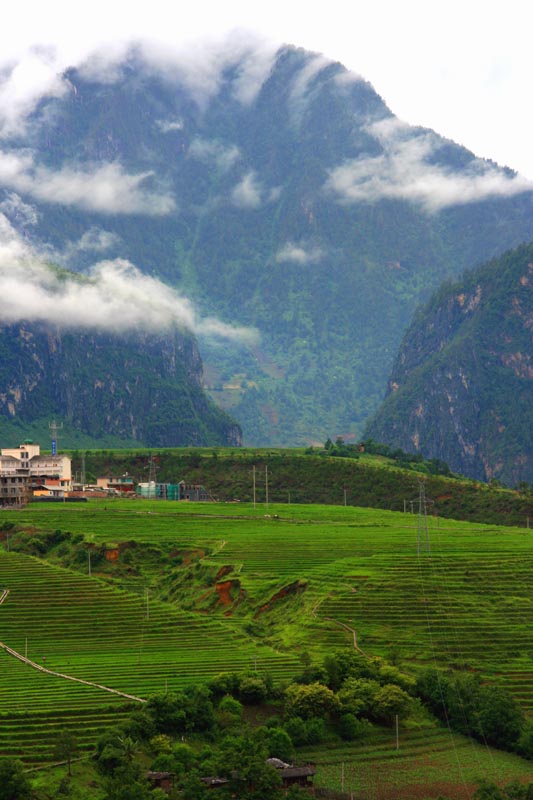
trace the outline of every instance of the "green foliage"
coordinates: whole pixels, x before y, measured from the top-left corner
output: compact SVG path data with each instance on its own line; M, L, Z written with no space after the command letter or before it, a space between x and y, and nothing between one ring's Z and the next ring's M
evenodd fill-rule
M292 684L286 689L285 696L285 701L287 713L292 716L297 716L303 719L308 719L312 717L319 717L328 716L339 709L339 702L333 691L326 686L318 683L300 685Z
M269 727L267 730L267 744L269 756L278 758L286 762L291 763L295 755L295 749L289 734L284 728L276 727Z
M20 761L7 758L0 758L0 800L28 800L31 796L31 785L23 770L23 766Z
M499 787L496 783L485 780L482 781L474 794L474 800L532 800L533 796L533 783L527 785L514 782L503 787Z
M408 715L412 699L403 689L393 684L386 684L379 688L374 697L374 706L371 713L378 718L386 719L391 723L396 715Z
M493 746L504 749L515 749L523 731L525 721L523 713L516 701L509 692L499 686L482 686L477 699L477 708L475 714L475 721L477 734Z
M527 749L528 736L523 713L516 701L510 693L501 687L482 685L479 676L474 674L452 673L444 674L434 669L429 669L421 673L417 681L417 689L419 694L435 715L445 720L457 730L476 737L483 741L500 748L520 751L522 745Z
M54 754L57 759L67 761L68 775L71 776L71 762L78 749L78 744L76 736L72 732L65 728L58 736L56 740Z
M532 357L531 332L525 322L533 301L530 268L533 257L533 244L523 244L462 277L460 282L442 287L419 312L405 335L389 381L389 393L377 415L367 426L365 434L386 442L393 448L410 446L415 439L419 451L435 459L444 459L453 470L477 479L490 480L494 488L504 484L526 486L533 480L533 443L531 375L528 366Z
M254 675L245 675L240 678L238 692L242 702L248 705L256 705L261 703L267 698L268 692L267 686L264 679Z

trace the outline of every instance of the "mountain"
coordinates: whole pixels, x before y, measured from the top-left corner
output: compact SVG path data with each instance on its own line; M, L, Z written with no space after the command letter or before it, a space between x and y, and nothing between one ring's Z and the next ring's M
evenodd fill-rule
M478 479L496 478L512 486L522 481L533 482L533 243L517 248L465 275L459 282L445 284L416 315L403 340L389 380L387 398L366 431L368 436L409 451L419 450L427 456L446 460L452 469Z
M240 422L247 444L310 444L334 435L357 436L382 399L394 357L413 312L445 279L533 237L532 187L508 169L483 160L432 131L399 122L368 82L321 56L288 46L266 58L253 49L200 56L193 65L173 56L157 62L141 49L133 49L126 60L102 67L94 62L66 73L61 91L42 99L24 123L3 143L0 158L0 210L37 249L46 248L63 266L83 272L96 260L128 259L144 274L159 278L188 297L205 316L258 331L258 341L218 343L197 333L210 395Z
M149 446L241 444L241 432L239 426L207 398L202 388L202 365L194 338L178 331L164 335L134 333L124 334L66 331L46 325L21 323L0 328L0 434L4 446L17 444L30 434L43 443L50 438L49 426L54 418L62 420L60 438L70 446L109 446L145 444Z

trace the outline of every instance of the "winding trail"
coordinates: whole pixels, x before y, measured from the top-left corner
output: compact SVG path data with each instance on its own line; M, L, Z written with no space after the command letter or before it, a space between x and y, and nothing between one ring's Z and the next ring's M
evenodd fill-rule
M0 648L10 655L31 667L43 673L56 677L90 686L140 703L145 703L147 700L97 683L78 678L62 673L57 672L44 667L32 661L25 656L11 648L3 642L0 642ZM5 601L10 591L5 589L0 595L0 605Z
M358 646L356 629L351 627L344 623L333 618L326 616L319 617L318 612L317 614L319 608L326 598L321 598L312 609L311 613L314 618L328 621L340 627L353 635L353 648L366 658L371 658Z

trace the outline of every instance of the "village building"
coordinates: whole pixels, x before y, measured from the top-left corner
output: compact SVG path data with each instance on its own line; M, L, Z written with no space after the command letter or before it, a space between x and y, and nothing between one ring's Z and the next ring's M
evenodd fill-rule
M0 453L0 505L20 505L26 502L31 494L36 496L43 495L62 497L72 488L71 459L66 455L55 454L51 455L41 454L39 445L28 440L16 448L1 448Z
M213 498L202 484L192 484L181 481L175 484L169 483L159 483L151 481L137 484L137 493L140 497L147 498L183 501L206 502L211 502Z
M126 473L119 477L115 477L111 476L107 477L98 477L96 483L97 488L110 491L112 493L121 494L121 495L135 492L135 483L134 478Z

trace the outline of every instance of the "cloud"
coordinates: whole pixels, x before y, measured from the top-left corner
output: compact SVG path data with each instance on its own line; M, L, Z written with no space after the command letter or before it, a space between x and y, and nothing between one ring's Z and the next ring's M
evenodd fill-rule
M231 199L234 205L240 208L247 209L255 209L260 207L263 201L263 196L264 190L254 171L249 171L240 182L233 190L231 194Z
M120 237L116 234L99 228L92 227L82 235L78 242L73 243L73 248L78 251L83 252L104 252L118 245L120 241Z
M239 148L235 145L226 145L221 142L213 140L208 140L198 137L193 140L189 148L188 155L206 163L214 165L220 170L224 172L230 169L240 157L240 153Z
M234 30L210 38L203 36L201 48L196 37L165 42L160 39L125 37L118 36L104 44L84 43L41 46L22 50L8 62L0 58L0 139L27 134L29 118L43 98L58 98L75 91L66 74L67 69L76 68L84 80L104 84L116 83L124 78L128 65L135 61L143 62L145 71L174 82L179 81L185 85L194 101L203 109L216 94L224 81L230 78L232 96L242 105L251 105L271 71L279 45L249 31ZM157 124L164 133L179 129L179 120L160 120ZM32 126L39 123L35 117L31 119Z
M178 79L186 85L197 104L204 107L212 97L216 95L224 79L231 75L231 92L234 98L243 105L250 105L255 99L265 81L270 74L279 46L248 31L234 29L224 35L210 38L202 36L202 46L198 47L198 40L183 41L179 44L165 45L161 41L153 42L145 40L138 44L138 51L145 62L157 73L174 81Z
M118 162L90 165L82 167L65 165L58 170L34 164L32 152L26 150L14 152L0 151L0 184L45 202L76 206L87 211L109 214L145 214L153 216L166 215L175 209L175 202L170 194L149 188L154 182L152 172L133 174L126 173Z
M300 124L307 106L312 85L315 77L327 67L334 62L322 55L313 55L308 58L306 63L299 71L293 81L289 96L289 110L293 119L296 124Z
M202 318L189 300L173 289L154 278L141 273L134 265L125 260L100 261L92 267L87 276L74 275L49 268L17 233L4 215L0 214L0 294L2 301L0 308L0 319L5 325L23 321L39 322L69 329L94 329L116 333L137 330L152 332L181 327L205 337L221 337L251 343L257 339L257 333L253 329L234 327L212 317Z
M259 179L255 170L250 170L233 189L230 194L230 200L232 204L241 209L256 209L267 203L272 203L277 201L281 195L282 191L282 186L266 187Z
M184 124L182 119L177 119L175 120L156 120L155 124L158 129L163 133L167 133L171 132L180 131L184 129Z
M276 261L280 263L287 262L303 265L311 263L315 263L321 259L323 255L322 251L319 247L302 244L296 244L293 242L287 242L278 252L276 256Z
M116 234L97 227L91 227L76 241L68 241L61 250L49 245L40 245L40 253L47 263L52 263L67 267L72 266L75 270L80 261L80 255L91 254L103 254L111 250L116 250L121 243L120 237Z
M475 202L491 197L508 196L533 190L533 183L518 175L513 175L487 162L474 158L460 172L438 162L440 150L449 143L430 131L412 132L409 127L392 116L371 125L367 129L379 142L382 152L378 155L353 159L330 171L325 188L336 195L342 203L373 202L386 198L408 200L420 205L429 213L437 212L447 207Z
M5 214L9 220L15 224L19 228L36 225L38 221L38 214L35 207L22 201L19 195L15 193L9 193L6 197L0 204L0 213Z
M68 82L60 75L53 51L42 48L33 48L20 57L18 61L4 66L0 75L0 137L4 138L23 133L27 116L34 108L38 101L45 97L60 97L68 91Z

